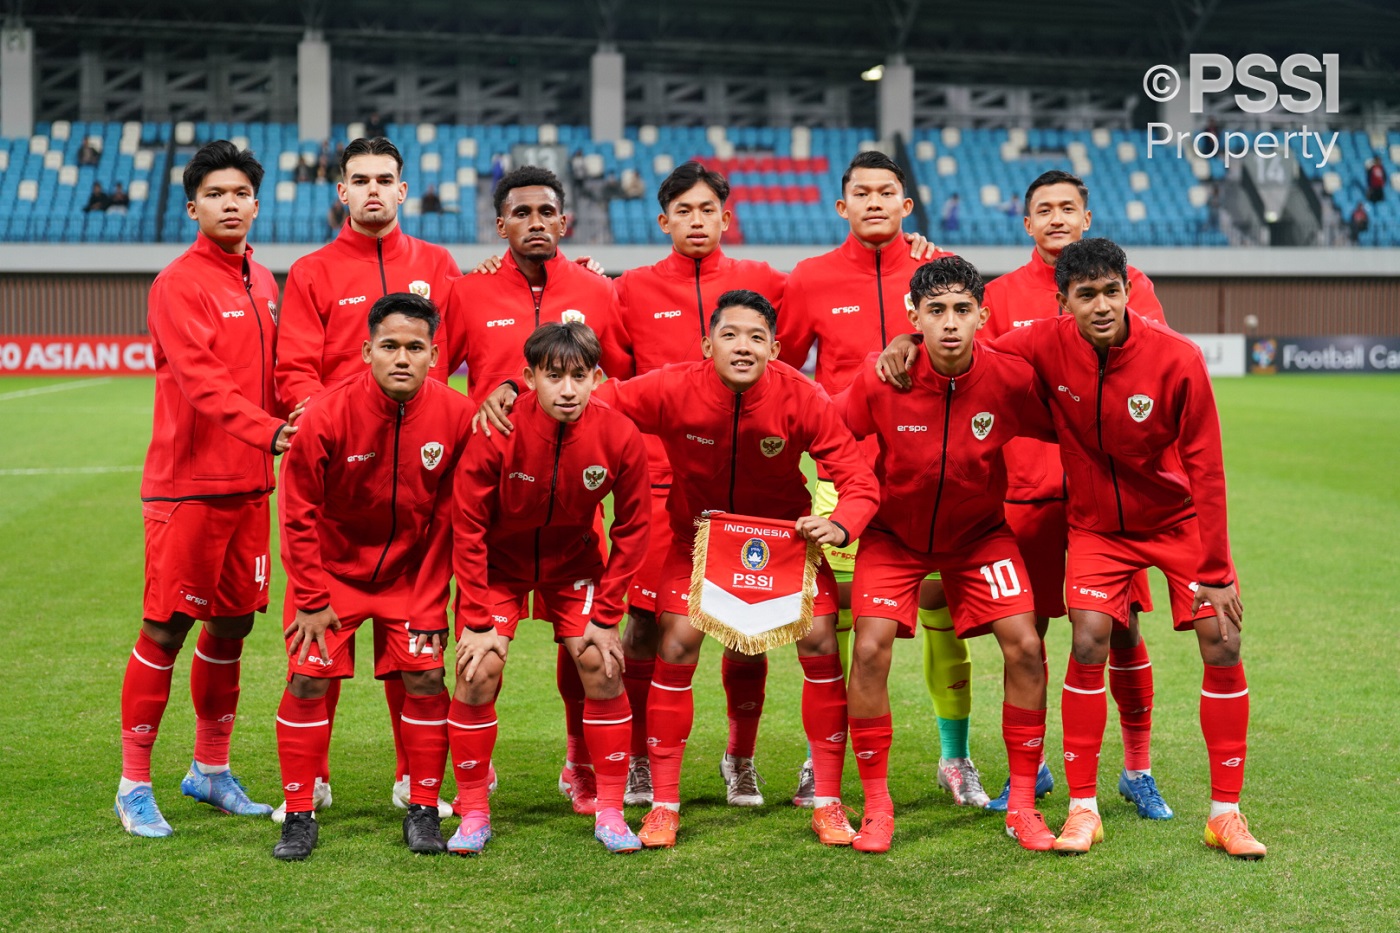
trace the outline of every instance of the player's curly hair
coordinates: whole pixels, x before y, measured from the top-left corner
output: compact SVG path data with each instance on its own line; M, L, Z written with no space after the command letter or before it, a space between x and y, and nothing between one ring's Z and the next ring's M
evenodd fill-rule
M240 149L231 141L220 139L207 144L197 151L183 171L182 183L188 201L194 201L199 188L210 173L226 169L235 169L241 172L248 178L256 198L264 173L263 167L250 150Z
M387 294L375 301L369 310L368 319L369 332L372 338L379 325L389 316L396 314L428 322L430 338L435 336L440 325L441 320L438 310L431 300L412 293L400 292Z
M558 197L561 212L565 203L565 193L563 185L555 173L542 167L527 165L516 168L505 174L497 184L493 193L493 203L497 218L501 216L502 207L510 191L516 188L542 186L551 188Z
M595 332L580 320L564 323L546 323L539 326L527 339L524 345L524 354L527 365L533 370L546 369L564 371L582 368L590 372L598 366L601 356L601 346Z
M1126 256L1122 248L1107 238L1084 238L1066 247L1057 259L1055 267L1055 279L1058 291L1065 296L1069 294L1071 285L1075 282L1089 281L1116 276L1126 285L1128 278Z
M675 168L659 186L657 196L662 212L667 212L672 201L698 184L705 184L714 192L722 207L730 195L730 185L722 173L708 168L698 161L690 160Z
M977 269L965 259L956 255L937 259L920 266L910 279L910 300L916 306L925 298L956 291L963 291L972 295L980 307L984 294L984 281Z
M709 328L712 332L717 327L724 310L731 307L745 307L757 312L764 318L771 335L776 336L777 313L770 302L762 295L755 291L743 289L736 289L724 292L719 298L710 319Z

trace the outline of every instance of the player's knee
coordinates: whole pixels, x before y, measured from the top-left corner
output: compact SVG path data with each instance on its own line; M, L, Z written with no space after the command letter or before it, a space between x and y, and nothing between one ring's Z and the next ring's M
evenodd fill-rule
M242 616L214 618L204 624L212 636L220 638L242 639L247 637L251 632L254 624L254 616L251 612Z
M298 673L292 676L287 689L293 696L299 699L317 699L326 695L330 685L330 680L326 678L315 678Z
M853 645L851 660L853 669L859 667L863 674L871 675L888 670L891 661L892 649L876 637L864 637L858 632Z
M623 630L621 638L624 652L633 657L649 657L655 655L660 634L654 613L643 609L629 608L627 623Z
M1109 648L1109 636L1107 632L1101 634L1076 631L1073 638L1072 647L1072 654L1076 662L1086 665L1101 664L1106 662Z
M420 671L405 671L401 673L406 692L413 695L422 696L435 696L443 691L445 687L443 670L439 668L434 670Z
M194 621L191 617L176 613L166 624L159 624L148 622L143 622L143 633L163 649L169 652L178 653L181 649Z

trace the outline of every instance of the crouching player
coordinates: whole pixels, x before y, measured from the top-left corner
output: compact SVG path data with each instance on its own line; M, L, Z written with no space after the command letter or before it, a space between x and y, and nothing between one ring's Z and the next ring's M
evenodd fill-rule
M683 751L693 724L694 706L691 687L704 635L687 618L695 521L707 509L789 520L805 540L841 547L858 537L879 505L875 478L849 430L841 422L824 391L792 367L777 361L776 312L764 297L753 291L733 290L720 295L702 345L703 361L672 364L621 384L610 380L602 390L642 431L660 436L673 469L673 485L668 502L673 540L658 591L660 645L647 713L655 805L639 834L646 847L672 847L679 827L679 784ZM816 792L812 828L824 844L849 845L854 834L839 798L846 741L846 692L835 637L836 581L824 559L818 573L812 632L796 643L804 678L801 718L813 752ZM830 518L810 515L811 501L800 462L807 451L836 483L841 502Z
M447 697L441 660L451 568L451 515L454 472L470 429L471 406L465 398L428 375L439 354L433 342L440 320L431 301L412 294L391 293L373 303L362 356L370 369L323 392L310 402L294 454L282 462L282 557L289 579L285 608L291 676L275 718L287 810L274 856L285 861L306 859L318 840L313 790L331 735L325 697L332 680L354 676L352 639L360 624L371 617L386 637L376 638L375 676L402 678L406 693L400 729L409 761L410 799L402 829L409 849L424 854L444 852L438 804L447 750Z
M630 581L645 560L649 539L649 475L644 443L635 425L607 406L589 400L601 377L599 339L585 324L543 324L526 340L524 379L527 390L513 405L513 431L476 434L468 445L457 481L454 517L454 565L458 585L456 690L447 719L462 821L447 847L455 854L478 854L491 837L488 767L497 737L496 701L508 648L533 590L536 616L553 623L556 639L573 659L584 687L583 732L597 777L595 836L610 852L633 852L642 847L622 815L632 717L622 681L623 656L618 630ZM605 556L595 529L599 506L610 493L615 497L610 554Z
M981 276L960 257L947 257L921 266L910 280L910 319L924 338L923 349L909 370L913 390L906 393L881 382L870 365L834 403L858 439L874 434L880 443L876 471L881 487L880 511L862 536L853 579L852 604L856 622L849 688L849 731L865 795L865 814L852 846L863 852L888 851L894 829L893 806L886 779L892 729L887 683L894 639L915 636L920 587L930 572L939 571L958 638L994 633L1005 657L1003 728L1012 777L1006 831L1029 850L1048 851L1055 838L1034 806L1034 787L1045 730L1046 683L1027 572L1003 512L1006 474L1001 447L1015 435L1051 436L1051 421L1033 370L1022 359L984 348L973 337L986 320Z
M1033 322L999 337L992 345L1026 358L1046 385L1058 386L1050 405L1068 476L1069 550L1066 575L1073 644L1062 704L1066 774L1071 796L1069 815L1054 848L1080 854L1104 838L1096 800L1097 769L1106 717L1104 670L1112 627L1128 624L1132 575L1154 565L1166 575L1176 630L1196 633L1204 667L1199 716L1208 755L1212 795L1204 842L1239 858L1262 858L1267 850L1250 833L1238 807L1246 755L1249 698L1240 652L1241 605L1229 545L1220 425L1208 373L1200 350L1186 338L1127 310L1131 289L1124 251L1107 239L1085 239L1065 247L1054 268L1062 316Z

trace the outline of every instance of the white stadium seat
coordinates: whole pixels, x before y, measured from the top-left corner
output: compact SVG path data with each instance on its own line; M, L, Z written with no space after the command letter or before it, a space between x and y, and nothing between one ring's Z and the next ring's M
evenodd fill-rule
M1118 158L1121 163L1127 163L1136 161L1137 157L1137 148L1131 141L1121 141L1117 148L1117 154Z
M957 159L949 155L939 156L936 163L937 169L937 173L941 176L946 177L956 175L957 171Z
M632 159L635 153L635 147L633 141L627 138L623 138L613 141L613 148L614 156L619 159Z
M133 168L138 171L148 171L152 168L154 159L154 153L150 150L138 150L133 157Z
M1126 214L1129 220L1135 223L1146 219L1147 213L1146 207L1143 202L1135 200L1129 200L1126 205Z
M647 124L640 127L638 133L638 138L640 142L646 145L654 145L658 142L659 134L658 128L655 125Z
M1003 199L999 187L994 184L986 184L981 187L980 192L980 198L982 205L990 207L997 207L1002 203Z
M299 159L299 154L294 151L284 151L279 155L278 162L278 167L280 171L287 172L294 172L297 166Z
M33 202L37 199L38 185L37 181L33 179L27 179L20 181L18 187L18 198L22 201L29 201Z
M411 197L406 199L403 205L405 216L416 217L421 215L421 198L417 197Z
M67 141L71 133L71 123L65 120L53 121L50 132L50 139L57 141Z
M416 138L418 143L424 145L429 144L434 142L436 138L436 125L429 123L419 123L416 129Z
M727 139L725 127L718 125L711 125L706 128L706 139L712 146L716 146Z
M448 181L442 183L439 189L439 195L441 200L445 203L454 203L458 202L460 196L458 183Z
M426 173L434 173L440 171L441 167L441 156L438 152L428 151L423 153L420 159L420 170Z
M296 197L297 184L293 181L281 181L277 183L275 191L275 197L278 202L290 203L295 201Z
M1328 194L1334 194L1342 189L1343 183L1340 174L1334 171L1327 171L1322 176L1323 189Z
M174 130L175 142L179 145L191 145L195 140L195 127L193 122L187 121L181 121L176 124Z
M459 158L470 159L475 158L478 152L478 145L477 140L473 137L467 136L459 139L457 143L457 154Z
M915 147L915 157L917 161L924 162L932 161L936 156L936 150L932 141L926 140L920 140Z
M357 121L347 125L346 135L349 142L355 139L364 137L365 133L365 123Z
M942 142L945 147L958 147L961 142L961 133L960 128L953 126L943 128L941 135Z
M558 126L549 122L538 126L538 141L542 144L556 144L558 141Z
M64 165L64 158L62 150L56 149L52 149L44 154L44 168L50 170L58 170Z
M248 136L234 136L230 138L230 142L240 150L246 150L249 146L250 142Z
M667 153L658 153L653 160L653 169L655 174L664 176L670 173L675 167L674 157Z
M1099 127L1092 130L1091 137L1093 144L1100 149L1107 149L1111 142L1111 133L1107 128Z
M128 194L131 201L143 201L147 199L149 192L149 184L147 180L143 179L136 179L131 182Z
M1209 191L1204 185L1193 185L1188 191L1188 200L1193 207L1203 207L1209 202Z
M65 165L60 168L58 179L59 183L65 185L75 185L77 181L78 171L77 166L71 165Z
M49 147L49 140L47 136L33 136L30 138L29 151L32 154L36 154L41 155L47 152Z
M458 185L463 188L475 188L478 180L476 169L470 166L462 166L457 171L456 177Z
M1138 170L1130 173L1130 186L1132 191L1136 192L1140 192L1148 190L1150 186L1150 179L1148 173L1144 171Z

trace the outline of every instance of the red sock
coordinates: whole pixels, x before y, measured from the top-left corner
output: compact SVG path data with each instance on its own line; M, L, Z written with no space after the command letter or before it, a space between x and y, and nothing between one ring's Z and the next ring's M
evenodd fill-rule
M329 722L326 716L324 698L306 699L296 698L288 688L284 693L276 715L276 731L287 812L308 812L314 810L314 785L317 767L329 742Z
M642 757L647 755L646 732L646 709L649 697L651 681L654 675L655 657L644 659L626 658L623 677L624 686L632 713L630 751L631 757Z
M324 698L326 706L326 717L328 721L328 732L333 734L336 711L341 694L342 680L337 678L330 680L327 692ZM329 749L330 743L327 742L326 753L318 768L318 775L328 784L330 780Z
M450 704L447 721L448 735L459 799L457 811L460 816L472 811L489 812L489 782L490 762L497 736L498 728L494 701L474 707L454 698Z
M445 767L448 745L446 722L451 699L445 689L438 694L427 696L406 694L402 716L402 735L409 762L410 788L410 803L436 807Z
M1003 703L1002 731L1007 750L1010 779L1010 790L1008 798L1008 813L1035 808L1035 786L1038 768L1043 755L1043 748L1046 729L1046 710L1029 710Z
M679 780L685 744L693 726L694 710L692 683L697 665L671 664L658 657L648 704L648 746L653 778L654 799L655 803L679 803Z
M1243 662L1230 667L1204 666L1200 718L1210 764L1211 800L1227 803L1238 803L1243 781L1246 755L1249 712L1249 697Z
M804 676L801 705L803 725L810 745L814 772L816 797L840 798L846 745L847 716L846 711L847 699L842 667L838 653L824 656L799 657Z
M893 814L893 805L887 784L888 761L892 740L892 716L887 713L882 716L867 718L849 718L850 737L864 794L866 818L877 813Z
M565 648L559 645L556 659L556 685L564 704L566 724L566 759L576 765L591 765L592 761L584 735L583 722L585 694L575 661Z
M598 810L622 808L628 769L628 750L632 728L632 716L628 698L624 692L615 698L603 700L585 699L583 727L596 772Z
M142 630L139 634L126 668L121 695L122 751L122 776L129 780L149 783L152 750L171 691L172 671L178 652L165 650Z
M1104 680L1104 664L1082 665L1070 656L1062 696L1062 715L1065 770L1070 796L1079 798L1096 797L1097 771L1107 714Z
M229 760L229 743L235 720L240 690L240 663L243 639L215 637L201 626L191 667L190 684L196 723L194 759L202 764L227 765Z
M401 718L407 693L400 676L396 672L383 681L385 696L390 718L396 757L395 780L407 776L409 772L409 763L401 732Z
M766 656L759 657L756 663L740 662L724 656L721 667L722 681L726 695L729 725L728 754L737 757L752 758L755 753L756 739L764 704L768 664Z
M1153 673L1145 642L1140 640L1138 645L1130 649L1110 649L1108 681L1110 690L1118 707L1124 751L1124 768L1131 770L1147 770L1151 768L1150 744L1154 690Z

